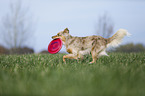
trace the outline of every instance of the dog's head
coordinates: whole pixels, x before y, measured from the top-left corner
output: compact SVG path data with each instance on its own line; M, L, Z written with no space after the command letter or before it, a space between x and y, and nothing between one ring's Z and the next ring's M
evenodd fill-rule
M69 31L68 28L65 29L62 31L58 33L56 34L58 35L52 36L52 39L56 39L59 38L63 41L65 41L66 36L70 35L69 34Z

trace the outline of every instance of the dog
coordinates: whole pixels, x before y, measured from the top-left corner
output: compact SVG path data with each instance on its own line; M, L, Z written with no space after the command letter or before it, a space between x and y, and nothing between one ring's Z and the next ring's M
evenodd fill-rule
M114 47L119 45L124 37L124 36L128 36L131 35L126 31L128 30L123 29L119 29L112 37L108 38L104 38L100 36L94 36L96 35L91 36L81 37L75 37L70 35L69 33L69 29L67 28L64 29L64 30L58 33L56 34L58 35L52 36L52 39L55 39L60 38L62 41L66 48L66 50L69 54L68 55L64 55L63 57L63 61L66 62L65 60L66 58L71 59L83 59L83 56L87 54L90 54L91 52L92 58L92 62L91 60L90 64L95 63L98 58L104 55L108 56L106 52L106 48L108 48L110 46Z

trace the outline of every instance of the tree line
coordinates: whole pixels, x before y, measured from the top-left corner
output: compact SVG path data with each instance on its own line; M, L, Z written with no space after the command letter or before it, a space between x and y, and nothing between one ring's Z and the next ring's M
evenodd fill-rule
M20 54L25 53L32 53L34 52L33 49L24 46L28 46L28 43L34 42L33 40L34 32L34 28L32 16L29 11L29 7L24 6L21 0L14 0L14 1L10 3L8 12L1 18L0 29L0 38L2 42L1 46L0 47L0 53L12 54L16 53Z

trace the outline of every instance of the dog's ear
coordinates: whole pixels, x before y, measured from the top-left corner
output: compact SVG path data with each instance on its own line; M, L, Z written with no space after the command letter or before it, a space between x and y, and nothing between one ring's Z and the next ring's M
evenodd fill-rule
M64 33L69 33L69 32L68 28L65 28L64 31Z

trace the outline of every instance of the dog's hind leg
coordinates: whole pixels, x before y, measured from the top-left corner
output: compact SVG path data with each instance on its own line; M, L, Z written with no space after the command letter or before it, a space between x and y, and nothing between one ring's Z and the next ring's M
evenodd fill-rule
M93 61L92 59L92 63L91 61L90 64L97 62L96 61L99 57L100 52L102 52L102 50L106 47L102 46L93 46L91 52Z
M65 61L66 58L71 59L78 59L78 57L76 55L72 54L67 54L69 55L64 55L63 58L64 63Z
M92 63L91 61L90 64L95 63L98 58L98 53L96 52L93 51L95 50L91 51L93 61L92 59Z

